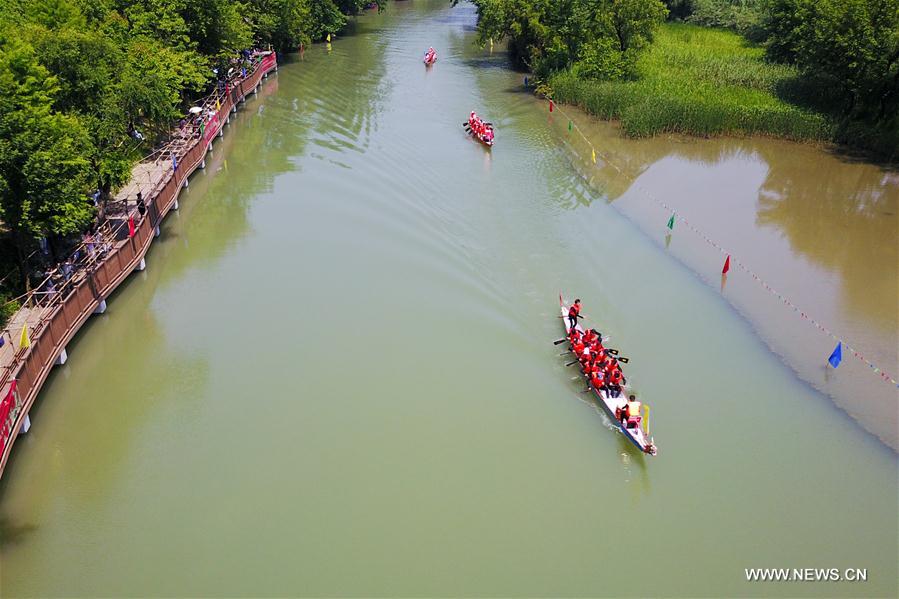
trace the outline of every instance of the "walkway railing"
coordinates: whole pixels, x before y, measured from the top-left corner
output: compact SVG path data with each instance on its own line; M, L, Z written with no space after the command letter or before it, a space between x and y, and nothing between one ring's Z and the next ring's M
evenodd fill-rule
M105 312L107 298L132 272L145 268L144 258L153 240L159 233L159 225L168 212L177 206L177 199L189 176L199 167L205 166L205 156L215 137L223 134L222 127L230 121L230 115L249 93L257 91L263 77L277 68L276 55L270 52L256 55L247 73L232 80L205 99L197 120L178 129L173 140L149 156L140 166L152 163L152 170L162 176L139 186L146 210L128 201L118 202L94 235L85 238L65 262L52 271L33 291L19 299L23 307L11 318L7 327L0 335L4 342L0 352L0 477L4 470L13 445L25 424L25 433L30 425L28 413L53 365L64 363L67 357L65 347L91 314Z

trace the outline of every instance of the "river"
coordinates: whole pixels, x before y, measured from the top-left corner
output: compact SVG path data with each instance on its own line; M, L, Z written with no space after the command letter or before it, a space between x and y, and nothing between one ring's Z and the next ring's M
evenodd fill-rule
M33 430L18 441L0 487L0 596L434 596L859 596L897 595L897 454L824 394L803 380L753 323L752 315L695 274L678 235L666 250L623 187L586 179L560 128L497 55L473 47L474 9L417 1L392 3L385 15L368 14L329 47L317 44L281 68L240 111L167 222L147 258L147 270L131 277L69 346L69 361L52 373L32 413ZM587 397L552 341L560 337L558 291L583 298L584 312L631 360L627 376L651 408L651 428L661 452L653 459L634 452ZM867 568L867 583L748 583L744 568ZM464 135L460 125L473 108L497 124L497 144L490 153ZM662 178L665 151L637 171ZM420 54L430 44L439 50L438 64L425 71ZM823 152L802 148L811 160Z

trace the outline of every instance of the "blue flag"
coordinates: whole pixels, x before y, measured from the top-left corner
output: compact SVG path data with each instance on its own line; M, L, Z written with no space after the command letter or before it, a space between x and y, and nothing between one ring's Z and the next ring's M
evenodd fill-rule
M828 361L833 368L837 368L839 365L842 359L841 342L839 342L828 359Z
M173 170L176 170L178 165L175 155L172 155Z

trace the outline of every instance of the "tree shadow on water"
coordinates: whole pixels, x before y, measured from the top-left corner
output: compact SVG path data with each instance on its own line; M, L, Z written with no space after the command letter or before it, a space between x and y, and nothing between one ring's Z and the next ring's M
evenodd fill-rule
M0 547L5 546L18 544L27 536L31 533L36 530L36 526L32 524L19 524L12 522L8 516L0 516Z

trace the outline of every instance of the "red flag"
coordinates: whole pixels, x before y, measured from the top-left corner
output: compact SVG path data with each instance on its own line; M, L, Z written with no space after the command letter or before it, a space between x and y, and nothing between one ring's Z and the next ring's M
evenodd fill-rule
M553 112L554 108L554 103L551 99L549 102L549 112Z
M729 270L730 266L730 256L728 255L725 262L722 270L722 274L726 274Z
M133 238L135 234L135 226L134 219L133 215L129 217L129 222L128 220L129 230L129 238Z

